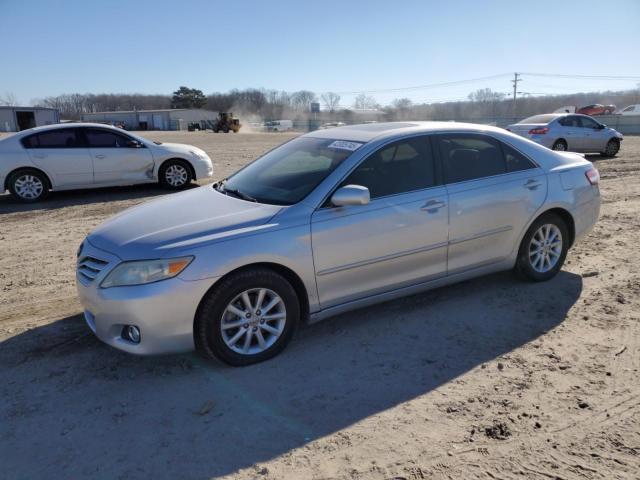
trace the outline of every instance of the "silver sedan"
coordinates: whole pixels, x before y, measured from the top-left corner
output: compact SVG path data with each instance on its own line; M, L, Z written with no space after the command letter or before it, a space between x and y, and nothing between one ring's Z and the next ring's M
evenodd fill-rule
M497 271L513 269L530 281L546 281L558 274L569 248L587 234L598 219L600 204L598 171L580 154L553 151L499 128L453 123L409 122L351 126L313 132L283 144L221 182L155 200L131 209L103 223L89 235L78 250L77 285L87 324L103 342L135 354L154 354L192 350L234 365L245 365L271 358L286 346L300 322L313 322L342 312Z
M623 138L622 134L586 115L574 114L543 114L530 117L507 127L507 130L557 151L568 151L588 153L599 153L604 156L612 157L618 153Z

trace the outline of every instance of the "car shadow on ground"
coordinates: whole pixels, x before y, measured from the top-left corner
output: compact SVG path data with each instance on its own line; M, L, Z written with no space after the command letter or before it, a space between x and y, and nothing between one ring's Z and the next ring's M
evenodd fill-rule
M132 186L98 188L94 189L51 192L47 199L34 203L23 203L16 200L9 194L0 194L0 214L48 210L53 210L73 206L79 206L115 201L151 198L173 192L156 184L143 184ZM193 183L184 189L197 188L198 184Z
M302 329L287 350L269 362L243 368L231 368L190 354L158 357L134 357L100 344L86 328L79 314L21 333L0 343L0 389L4 401L0 404L3 472L8 478L210 478L234 472L268 460L430 392L481 365L534 340L560 325L582 292L582 278L564 271L548 283L526 283L515 279L511 273L498 274L352 312Z

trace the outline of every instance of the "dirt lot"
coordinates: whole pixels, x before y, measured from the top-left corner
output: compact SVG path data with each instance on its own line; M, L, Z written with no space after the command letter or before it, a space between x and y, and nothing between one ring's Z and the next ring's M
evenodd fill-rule
M281 479L410 479L471 478L594 479L639 478L640 464L640 214L640 137L628 137L617 159L591 158L602 172L602 218L589 238L571 251L564 271L548 284L530 284L515 280L510 273L499 274L355 312L301 330L289 348L273 361L237 370L190 355L140 358L121 353L98 342L84 325L74 287L74 254L83 237L100 222L125 208L166 192L152 186L54 194L48 202L34 206L17 205L6 195L0 195L0 478L169 478L202 479L214 477ZM220 178L288 137L278 134L149 133L150 138L193 143L210 153Z

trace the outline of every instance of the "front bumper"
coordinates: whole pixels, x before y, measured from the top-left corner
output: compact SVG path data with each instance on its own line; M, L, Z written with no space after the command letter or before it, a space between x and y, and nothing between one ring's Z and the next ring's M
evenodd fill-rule
M80 273L76 273L76 284L80 301L84 308L84 314L87 324L99 339L112 346L130 353L142 355L176 353L194 350L193 325L197 308L202 298L213 283L212 279L193 281L185 281L178 277L150 284L102 289L99 285L106 275L119 263L119 259L108 253L95 248L86 241L81 257L90 256L109 262L94 280L89 280ZM141 339L139 343L134 343L122 337L123 326L136 325L141 331Z
M205 161L199 160L201 161L194 162L194 168L196 176L196 179L201 180L199 179L209 178L213 176L213 166L211 161Z

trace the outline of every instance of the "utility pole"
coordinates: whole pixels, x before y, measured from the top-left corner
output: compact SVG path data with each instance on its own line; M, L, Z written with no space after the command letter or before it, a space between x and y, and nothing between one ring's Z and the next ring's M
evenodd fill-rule
M513 86L513 113L514 121L518 120L517 119L517 92L518 82L522 81L521 77L520 79L520 74L516 72L515 74L514 72L514 79L512 80Z

